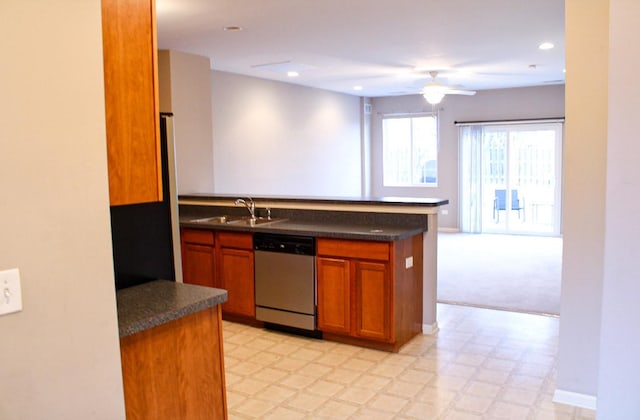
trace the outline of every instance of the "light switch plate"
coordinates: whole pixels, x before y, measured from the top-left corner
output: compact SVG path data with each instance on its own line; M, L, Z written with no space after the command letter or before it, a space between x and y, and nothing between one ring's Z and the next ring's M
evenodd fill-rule
M0 271L0 315L2 315L22 311L22 300L19 270L17 268Z

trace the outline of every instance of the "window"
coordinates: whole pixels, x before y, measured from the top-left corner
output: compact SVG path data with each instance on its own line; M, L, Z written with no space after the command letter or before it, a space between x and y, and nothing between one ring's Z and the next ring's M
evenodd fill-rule
M398 117L386 117L382 119L383 131L383 186L435 186L437 182L437 155L438 149L437 126L437 118L432 115L413 115Z

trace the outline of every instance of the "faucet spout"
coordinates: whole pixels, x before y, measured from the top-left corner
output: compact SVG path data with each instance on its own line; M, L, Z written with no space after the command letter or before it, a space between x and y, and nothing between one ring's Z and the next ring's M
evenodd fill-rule
M252 220L256 220L255 211L255 204L253 199L249 197L245 198L247 199L239 198L234 201L235 205L244 205L247 209L250 215Z

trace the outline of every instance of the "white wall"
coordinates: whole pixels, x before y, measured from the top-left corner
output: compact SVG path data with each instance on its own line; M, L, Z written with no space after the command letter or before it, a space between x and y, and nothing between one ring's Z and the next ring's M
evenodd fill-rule
M160 112L174 112L174 129L176 156L176 166L178 194L213 191L214 182L213 167L213 153L211 115L212 109L210 66L210 58L177 51L162 50L158 52Z
M640 220L636 217L640 212L640 200L637 195L640 190L640 166L637 161L640 154L637 123L637 111L640 107L640 85L638 81L637 69L640 64L640 45L637 41L640 34L637 23L640 19L640 3L634 0L610 0L609 97L607 160L607 181L604 271L598 388L598 419L640 419L640 401L637 396L640 385L640 337L638 333L640 283L637 276L640 271Z
M2 131L0 138L0 190L2 194L0 209L0 270L19 267L22 276L23 312L0 316L0 361L0 419L124 419L124 414L109 216L102 59L101 8L99 0L26 1L22 0L3 0L0 4L0 46L3 56L0 72L0 124Z
M212 71L213 135L214 169L214 192L241 195L334 196L361 196L361 162L360 97L353 96L289 84L216 71Z
M608 2L596 0L566 0L566 106L563 217L564 228L560 336L557 388L560 393L568 392L580 394L588 400L595 397L597 389L605 220L607 114Z
M372 191L374 195L438 197L450 199L450 204L442 208L449 210L447 215L439 214L439 227L459 229L458 208L458 128L454 125L454 121L477 121L563 117L565 104L564 99L564 85L551 85L551 86L505 89L480 91L474 96L448 95L438 107L440 126L438 181L438 187L400 188L382 187L382 174L379 170L382 166L382 118L383 114L422 112L431 112L432 108L421 95L378 98L373 98L372 155L374 160L372 177L373 183Z

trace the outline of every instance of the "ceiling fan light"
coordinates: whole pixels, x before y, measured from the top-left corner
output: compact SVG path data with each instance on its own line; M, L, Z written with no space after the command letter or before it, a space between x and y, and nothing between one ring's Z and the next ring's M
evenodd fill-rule
M429 104L435 105L441 102L445 95L444 89L438 86L426 86L423 91L423 96Z

